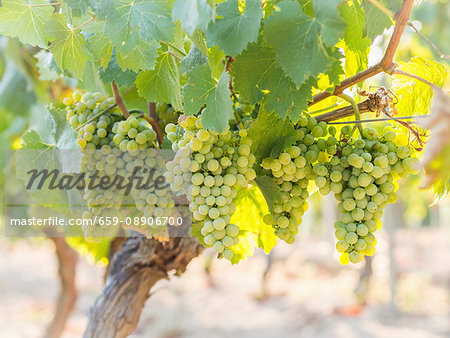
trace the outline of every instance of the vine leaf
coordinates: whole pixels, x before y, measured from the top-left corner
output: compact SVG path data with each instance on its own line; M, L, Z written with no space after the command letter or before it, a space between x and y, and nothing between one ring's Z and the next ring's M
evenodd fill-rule
M201 30L200 29L196 29L194 33L190 37L190 39L195 47L197 47L203 55L207 56L208 54L208 50L204 36Z
M49 37L45 29L45 28L51 19L51 15L54 11L54 7L48 6L32 7L31 5L49 4L46 0L31 0L27 2L24 0L5 0L1 1L2 7L0 7L0 32L1 34L13 37L17 36L21 42L25 44L36 45L42 48L47 48L47 44Z
M76 76L81 79L87 61L91 59L84 36L78 31L72 30L67 25L64 16L57 13L51 14L51 19L47 26L47 33L54 39L50 46L50 50L53 54L56 63L62 71L66 70L72 73Z
M182 27L189 35L193 35L198 26L202 31L206 31L208 25L213 18L213 11L211 7L206 0L177 0L174 5L173 11L172 12L173 20L179 19Z
M217 85L206 98L206 107L202 114L202 119L204 127L210 130L221 132L227 129L229 120L233 118L233 103L230 96L229 86L230 78L228 72L223 72L219 79Z
M131 70L128 69L123 71L117 63L116 56L115 57L115 50L106 68L100 67L99 72L99 77L103 83L108 84L114 81L120 87L131 87L134 83L136 79L137 74Z
M66 237L67 244L73 248L82 255L86 257L92 261L96 263L100 263L106 265L108 262L108 258L110 253L111 247L111 243L113 239L108 237L101 238L100 242L91 242L87 240L83 237Z
M18 116L23 116L29 113L31 109L37 102L37 97L30 79L24 76L22 71L15 66L9 59L5 66L5 71L0 81L0 109L3 109Z
M337 0L328 1L322 0L314 2L314 17L304 14L300 5L292 0L286 0L278 4L279 9L266 19L263 34L264 37L269 44L274 47L277 62L292 79L298 87L310 77L316 77L321 73L330 68L333 63L333 56L327 51L326 46L332 47L338 42L339 37L343 35L345 24L340 18L336 6L341 1Z
M361 7L359 1L355 0L354 1L345 3L339 8L339 12L343 20L343 21L347 23L344 34L344 38L346 46L353 52L360 52L366 55L367 60L367 53L370 46L370 41L368 37L364 33L364 12Z
M136 84L139 94L150 102L166 102L171 104L177 110L182 110L182 104L180 80L178 65L177 61L174 56L166 52L160 52L154 69L139 73L136 80Z
M450 175L448 171L450 167L450 133L448 132L450 127L450 97L441 92L436 92L431 111L431 117L419 125L431 131L431 136L429 142L426 147L426 151L422 158L422 165L424 166L426 174L424 184L427 187L433 184L433 190L436 196L436 203L447 194L450 189Z
M429 110L433 92L431 88L426 84L407 76L399 75L393 75L394 80L391 89L396 95L399 101L395 106L400 116L405 116L418 114L426 114ZM418 76L433 83L438 86L442 87L447 77L447 68L437 62L418 57L414 57L409 62L400 62L396 68Z
M242 14L239 10L239 4L238 0L229 0L218 5L216 13L220 16L214 22L209 24L207 32L207 43L210 47L216 45L227 54L234 56L243 51L249 43L257 40L261 21L263 14L260 0L252 0L246 1L246 8Z
M120 67L124 70L129 69L135 72L139 72L141 70L149 70L154 69L156 63L156 59L158 55L158 50L160 46L159 42L154 41L148 42L142 40L135 48L128 53L123 54L119 52L117 54L117 62Z
M365 18L364 25L365 30L368 37L371 41L377 36L383 33L384 29L391 27L394 21L379 9L367 0L363 0L363 6ZM403 1L401 0L377 0L381 5L395 13L401 8Z
M197 114L205 103L207 97L216 86L216 84L212 78L210 68L206 65L202 65L193 68L189 73L189 78L187 83L183 90L184 94L184 110L186 115L193 115Z
M338 45L343 51L345 56L345 60L344 71L347 78L352 76L365 69L367 69L368 65L368 54L370 50L370 47L367 47L366 51L361 51L356 49L350 48L343 39Z
M255 156L258 163L259 163L265 158L271 156L276 157L284 150L285 150L295 143L297 134L292 123L279 118L274 114L267 113L264 109L260 109L257 119L250 128L248 133L250 138L252 139L252 152Z
M255 181L264 196L268 207L271 212L274 204L274 203L281 200L281 190L279 186L275 184L274 178L266 175L255 177Z
M263 46L260 43L256 44L252 44L240 55L236 59L231 70L234 82L234 89L239 92L242 98L252 104L259 103L265 94L266 96L264 103L266 111L270 113L275 112L279 117L283 119L289 114L290 120L296 121L302 111L307 110L307 102L311 97L311 90L315 82L312 78L303 83L299 89L295 84L276 63L276 58L272 48Z
M84 31L88 33L92 34L89 38L87 44L89 51L94 55L95 61L99 62L100 65L106 68L111 58L113 50L110 39L104 34L104 27L105 23L101 21L94 21L84 27Z
M52 53L45 50L41 50L33 56L38 60L36 64L39 70L40 75L39 77L41 80L54 81L61 77L61 74L57 72L58 68L54 60Z
M184 102L186 115L193 115L199 112L202 106L206 104L206 108L202 111L202 121L205 128L219 132L223 131L227 128L229 120L233 118L233 104L230 96L231 94L228 86L229 82L229 75L224 71L217 82L212 76L210 68L206 65L201 65L193 68L189 73L189 77L188 82L184 88Z
M253 256L255 249L260 246L267 254L276 246L277 238L274 234L273 228L262 221L263 216L268 213L267 205L261 192L257 187L253 186L248 188L240 189L237 194L233 202L235 203L236 209L231 218L231 223L236 224L240 229L238 245L230 247L234 254L231 262L235 264L249 256Z
M17 177L27 183L30 177L28 172L34 169L38 170L45 169L49 172L56 169L62 173L75 172L79 172L81 167L81 155L77 141L76 133L66 120L66 114L65 110L59 109L49 109L45 117L47 124L45 129L42 130L43 135L50 136L49 143L45 143L39 133L33 129L28 131L22 136L22 147L15 152L16 159ZM42 187L39 188L35 185L28 191L31 197L35 198L42 207L50 207L65 214L69 211L67 205L79 195L79 192L50 188L51 180L46 180Z
M105 32L119 52L126 53L130 51L139 44L139 35L145 41L150 42L154 40L159 41L171 41L174 34L174 25L171 18L170 7L170 1L148 0L100 0L96 13L100 19L106 19Z
M94 0L63 0L72 11L73 15L78 17L81 16L85 15L87 12L89 7L93 7L94 3L95 4Z
M205 64L208 62L208 58L193 44L188 54L181 60L180 67L180 71L183 73L188 72L196 66Z

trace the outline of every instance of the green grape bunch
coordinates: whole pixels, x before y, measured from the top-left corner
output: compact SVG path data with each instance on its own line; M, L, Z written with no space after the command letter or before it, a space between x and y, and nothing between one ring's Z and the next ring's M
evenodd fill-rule
M98 176L112 176L119 175L125 178L137 168L153 168L157 171L154 175L163 175L165 163L161 156L156 150L156 133L148 122L136 113L132 114L126 119L116 108L111 109L114 103L114 99L105 97L99 93L87 93L83 94L79 91L74 91L72 97L66 97L63 101L66 106L67 114L67 119L72 127L77 130L77 140L82 150L82 166L88 177L97 172ZM133 187L128 201L124 196L124 191L114 188L106 190L96 189L88 189L89 180L87 179L85 192L83 197L86 202L87 209L83 214L83 218L90 219L94 216L125 216L123 204L136 206L133 214L158 217L168 216L169 211L175 206L169 189L157 190L153 188L146 190L138 190ZM113 235L117 229L110 229L107 225L101 226L85 225L83 229L86 237L93 238ZM149 229L153 231L162 229Z
M192 213L193 221L202 223L201 233L202 239L206 246L212 246L221 257L231 260L234 254L230 248L238 243L239 228L230 222L235 207L233 200L237 193L237 187L244 187L257 176L252 166L255 161L255 157L250 151L252 141L247 136L247 131L232 132L228 129L221 133L207 130L203 128L201 119L194 116L182 118L178 126L170 124L165 127L169 139L173 141L173 148L176 152L174 159L166 164L167 171L165 176L173 191L186 194L189 200L189 207Z
M270 214L265 215L263 220L267 224L272 225L277 236L288 243L293 243L298 232L298 228L302 221L302 217L308 208L307 199L309 195L308 187L310 181L322 182L323 175L327 173L323 164L327 162L329 157L335 153L337 141L333 136L336 131L334 127L330 127L324 122L317 122L313 117L301 117L298 122L296 143L276 158L265 158L262 162L262 166L266 173L274 178L275 183L281 190L281 200L275 201ZM320 184L320 188L323 194L328 191L324 185ZM324 138L329 135L328 139Z
M347 125L341 131L342 141L338 147L338 153L326 164L327 174L325 184L330 187L339 203L337 207L342 216L335 224L336 248L341 253L340 262L344 264L361 262L364 255L370 256L374 254L377 240L373 233L382 226L381 221L383 211L388 203L396 203L397 195L395 191L398 187L397 180L415 171L418 159L412 156L413 150L407 146L399 146L395 144L396 133L387 127L380 138L376 130L371 128L365 128L362 137L357 139L347 137L352 129Z

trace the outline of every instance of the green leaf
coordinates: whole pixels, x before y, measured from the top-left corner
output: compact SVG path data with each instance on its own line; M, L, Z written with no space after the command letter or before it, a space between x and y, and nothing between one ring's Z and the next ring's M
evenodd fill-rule
M371 44L369 39L364 35L364 14L359 0L353 0L342 5L339 9L342 18L347 24L344 35L344 39L347 46L350 50L354 51L358 51L362 53L366 53Z
M106 19L105 32L119 52L126 53L130 51L138 45L139 41L139 35L144 40L148 42L155 41L172 41L174 30L174 25L171 18L171 1L149 0L101 0L98 6L97 11L98 17Z
M14 66L9 59L6 64L6 69L0 81L0 107L18 116L22 116L26 115L37 101L37 97L33 89L32 83Z
M76 16L81 16L86 14L87 12L89 7L93 5L95 0L64 0L64 1L72 11L73 15Z
M196 29L196 30L193 35L190 36L190 38L192 42L200 51L203 55L208 56L208 49L202 32L200 29Z
M207 43L209 47L217 45L221 49L227 54L234 56L238 54L245 49L248 44L257 40L263 11L259 0L247 0L245 10L242 14L239 10L239 5L238 0L229 0L219 4L217 8L217 14L220 16L214 22L209 24L207 32Z
M225 69L225 53L216 46L210 48L207 54L208 56L208 63L211 70L211 74L215 79L219 78Z
M175 4L172 12L173 20L179 19L181 23L181 27L190 35L193 35L197 27L206 32L208 25L213 18L213 11L209 4L208 4L206 0L177 0Z
M274 47L277 62L290 77L299 86L310 77L316 77L321 73L325 73L333 63L333 57L330 55L325 46L331 47L335 45L343 34L345 25L338 15L337 6L339 0L328 1L322 0L314 2L314 9L315 17L311 17L303 13L302 9L298 3L291 0L285 0L278 5L280 10L275 12L265 20L265 25L263 33L264 37L269 44Z
M32 129L24 133L22 137L22 143L21 148L24 149L44 149L51 148L52 146L43 142L39 133L36 131Z
M231 223L236 225L240 228L239 241L237 245L230 248L234 254L231 262L235 264L249 256L253 256L255 249L258 247L262 248L268 254L276 244L277 240L272 227L264 223L262 219L265 214L268 214L268 210L262 194L258 188L253 186L245 189L240 189L233 201L236 205L236 209L231 218Z
M81 167L81 155L77 141L76 133L66 120L66 111L61 109L49 109L45 118L48 124L43 131L46 136L49 136L49 143L44 143L39 133L34 130L31 130L25 133L22 138L22 147L16 151L16 167L17 177L26 182L30 179L29 170L35 169L39 171L45 169L50 172L55 169L63 173L72 172L77 172ZM67 213L71 211L67 206L72 198L78 194L77 192L57 189L53 189L49 187L50 182L47 180L41 189L35 186L28 191L31 197L36 198L36 203L50 207L63 213Z
M77 142L77 134L66 120L66 111L61 109L49 109L46 118L48 123L50 135L52 138L52 145L59 149L79 149L79 146Z
M276 157L281 151L285 150L295 143L296 139L296 132L292 123L282 120L274 114L267 113L264 109L260 109L257 119L250 128L248 133L250 138L252 139L252 152L255 156L258 164L263 159L272 155ZM273 149L277 149L278 154L273 152Z
M105 83L101 80L100 75L100 69L98 66L98 64L93 61L87 61L85 69L81 80L79 80L77 86L81 89L86 90L92 92L106 92L105 87Z
M217 85L209 94L206 98L206 107L202 113L202 118L203 126L207 129L221 132L227 129L229 120L233 118L233 103L230 96L231 95L229 87L230 78L228 72L223 72L219 79Z
M224 71L217 82L212 78L210 68L206 65L202 65L194 68L189 73L189 78L184 90L184 103L186 115L193 115L199 112L202 106L206 104L206 108L202 111L202 120L204 128L221 132L227 128L229 120L233 118L233 114L232 101L230 97L231 94L228 86L229 80L229 74Z
M207 65L201 65L192 69L189 73L189 78L187 83L183 90L184 98L184 111L186 115L193 115L197 114L205 103L207 97L212 91L216 87L216 83L214 81L211 76L211 71Z
M110 84L114 80L119 87L131 87L134 83L136 79L137 74L131 70L127 70L123 71L117 63L116 57L114 52L105 70L101 66L99 72L100 79L106 84Z
M293 121L297 120L301 112L307 109L307 102L311 97L311 89L315 82L311 79L305 82L298 89L295 84L277 64L274 52L270 47L265 47L260 44L252 44L240 55L236 59L231 70L234 82L234 89L240 93L240 97L247 101L253 105L261 101L264 95L266 96L264 103L266 111L270 113L274 112L283 119L288 115Z
M352 76L363 70L367 69L368 65L368 54L370 50L369 46L365 52L358 50L349 48L345 42L346 41L342 41L339 45L344 52L345 58L345 65L344 67L345 75L347 78Z
M0 34L1 34L13 37L17 36L22 43L33 45L36 45L42 48L47 48L48 36L45 29L46 27L52 19L51 15L54 11L54 7L48 6L33 7L30 5L36 5L47 4L48 2L44 0L30 0L26 2L25 0L2 0L0 10Z
M364 25L366 33L371 42L376 36L377 36L383 33L384 29L391 27L394 21L379 9L367 0L363 0L363 5L365 18ZM402 0L378 0L379 4L392 11L394 14L400 9L403 2Z
M180 85L178 63L174 56L166 52L160 52L156 64L155 69L142 72L137 76L136 84L139 94L150 102L165 102L169 103L177 110L182 110L181 86Z
M275 182L273 177L264 175L262 176L255 177L255 181L265 198L267 205L270 211L272 210L274 203L281 200L281 189Z
M39 70L40 75L38 79L50 81L55 81L62 76L56 70L58 68L54 60L52 53L45 50L41 50L33 56L38 60L36 64Z
M427 85L422 82L406 76L400 75L393 75L394 79L391 90L395 93L399 101L395 106L400 116L405 116L421 114L427 114L430 109L431 100L433 96L433 90ZM414 57L408 62L400 62L396 68L418 76L433 83L438 86L442 87L447 77L448 71L446 67L434 61L427 60L419 57Z
M154 69L156 63L156 59L158 55L158 51L160 44L155 41L147 42L143 40L140 40L137 46L132 50L128 53L122 55L119 51L117 54L117 62L120 67L124 70L129 69L135 72L139 72L141 70L149 70Z
M183 73L187 72L194 68L196 66L205 64L208 62L208 58L193 44L188 54L181 61L180 67L180 71Z
M90 52L94 55L95 61L99 63L104 68L106 68L111 58L113 50L110 39L104 34L104 27L105 23L100 21L94 21L87 25L84 30L86 32L92 34L88 39L88 48Z
M99 263L105 266L108 264L108 258L110 253L110 249L112 238L101 238L100 243L94 242L89 242L83 237L67 237L66 242L80 254L86 257L91 261L95 263Z
M434 198L433 204L437 204L443 200L448 194L450 191L450 176L449 174L445 174L441 177L434 183L432 189L433 193L435 200Z
M66 70L72 73L79 78L81 78L87 61L91 59L91 57L87 48L84 36L78 31L73 30L68 27L64 18L61 14L56 13L52 14L51 19L47 27L47 33L54 38L50 46L50 50L53 54L56 63L62 71Z

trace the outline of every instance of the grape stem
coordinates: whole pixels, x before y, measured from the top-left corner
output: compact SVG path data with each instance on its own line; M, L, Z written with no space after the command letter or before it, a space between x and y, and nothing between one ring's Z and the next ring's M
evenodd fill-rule
M435 44L423 35L420 32L412 23L412 22L408 21L407 25L411 27L418 36L427 43L430 47L434 49L435 51L439 56L439 57L444 59L446 58L450 58L450 56L443 54ZM376 0L366 0L368 1L389 17L394 20L395 20L395 16L393 12L381 4Z
M339 97L343 99L351 104L354 111L354 113L356 121L360 121L361 119L361 117L358 105L353 98L346 94L342 94L344 93L337 95ZM363 128L361 123L357 122L357 126L359 130L361 137L363 136Z
M116 107L117 107L117 105L115 102L114 104L110 106L104 110L98 113L81 125L74 130L77 131L85 126L98 118L107 112L111 110Z
M442 53L436 45L430 40L420 33L420 31L410 22L408 22L408 24L415 32L419 37L425 41L428 45L432 47L439 56L440 58L445 59L449 59L450 57L450 55L446 55Z
M322 92L314 96L312 101L308 103L309 107L331 96L341 94L346 89L358 83L374 76L382 72L390 74L396 65L393 61L394 56L405 28L409 21L409 19L414 0L404 0L402 7L395 17L396 22L394 30L382 60L377 64L365 70L360 72L353 76L344 80L338 85L335 88L333 93L327 92Z
M120 95L118 87L114 80L113 80L111 84L112 89L115 101L120 110L121 111L125 118L128 118L130 115Z
M156 106L155 102L149 102L148 105L148 111L149 115L147 117L144 113L144 118L151 124L157 135L157 139L159 144L161 145L163 141L164 137L160 123L159 117L158 116L156 112Z

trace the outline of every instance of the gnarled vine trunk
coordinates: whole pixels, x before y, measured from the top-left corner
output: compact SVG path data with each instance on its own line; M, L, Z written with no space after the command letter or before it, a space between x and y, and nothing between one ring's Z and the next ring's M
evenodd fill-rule
M110 271L104 289L90 309L88 323L84 338L99 337L118 338L125 337L133 332L138 322L143 307L149 295L150 289L160 280L168 277L168 273L174 270L178 276L184 272L190 261L201 253L203 249L196 239L188 237L182 238L171 238L168 242L162 243L154 239L149 239L141 237L134 237L127 240L112 259Z

